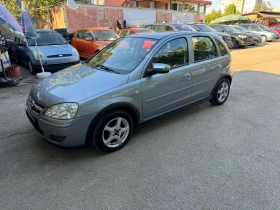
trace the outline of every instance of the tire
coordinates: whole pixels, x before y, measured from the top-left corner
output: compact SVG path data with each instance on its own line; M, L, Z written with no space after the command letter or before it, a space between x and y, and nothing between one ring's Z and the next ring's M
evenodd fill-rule
M267 42L267 37L265 35L261 35L262 39L262 42Z
M232 41L234 42L234 47L232 48L239 48L239 45L237 40Z
M28 59L27 64L29 70L31 74L35 75L37 73L35 69L33 64L32 63L30 59Z
M105 115L101 118L97 124L93 133L93 146L103 152L113 152L118 150L122 148L129 140L131 136L134 126L133 120L131 116L126 112L121 110L114 110Z
M212 98L209 102L213 105L217 105L215 106L222 105L226 101L229 95L230 89L230 81L227 79L225 78L218 82L214 89L212 93Z

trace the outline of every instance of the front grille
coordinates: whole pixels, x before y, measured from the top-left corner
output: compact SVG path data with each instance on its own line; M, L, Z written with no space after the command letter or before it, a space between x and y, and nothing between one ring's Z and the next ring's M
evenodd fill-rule
M58 55L53 55L47 56L47 58L51 58L64 57L72 56L72 54L56 54Z
M44 68L47 70L60 70L74 65L79 63L79 61L77 62L62 63L58 64L52 64L44 65Z
M231 38L227 36L223 36L223 38L222 36L223 40L227 41L231 41Z

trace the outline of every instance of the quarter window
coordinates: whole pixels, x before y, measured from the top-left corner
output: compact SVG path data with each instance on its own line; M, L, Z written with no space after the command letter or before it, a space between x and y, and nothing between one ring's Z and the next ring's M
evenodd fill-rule
M194 61L197 62L210 59L217 57L218 54L217 51L215 44L213 42L210 37L203 36L203 37L198 36L196 37L192 37L193 48L194 54Z
M188 64L188 48L186 39L182 38L180 38L171 41L165 44L155 55L152 59L152 64L159 63L167 64L169 65L171 69L180 66L187 64Z
M221 43L218 39L215 38L215 40L217 43L220 53L221 56L224 56L228 54L228 52L225 45Z

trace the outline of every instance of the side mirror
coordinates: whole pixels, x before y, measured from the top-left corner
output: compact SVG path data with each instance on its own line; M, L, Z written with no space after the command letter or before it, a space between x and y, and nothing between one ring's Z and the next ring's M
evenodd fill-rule
M170 70L170 66L166 64L160 63L156 63L155 65L154 63L153 69L153 73L157 73L161 74L168 73Z
M94 40L90 37L85 38L86 41L92 41Z

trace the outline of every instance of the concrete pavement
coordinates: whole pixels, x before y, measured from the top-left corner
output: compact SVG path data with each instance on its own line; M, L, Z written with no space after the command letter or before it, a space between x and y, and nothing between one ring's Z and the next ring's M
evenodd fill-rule
M73 150L68 150L57 148L43 141L36 133L24 113L25 103L31 85L26 85L19 87L0 89L0 209L139 209L274 209L278 209L280 205L280 161L280 113L279 108L280 96L279 92L280 86L279 75L265 73L273 70L264 67L271 61L266 60L275 49L273 45L279 43L271 43L265 47L266 57L256 54L260 61L259 68L262 72L237 70L258 70L254 68L252 64L243 57L256 51L250 49L234 50L232 68L236 70L229 99L223 106L214 107L206 103L173 114L162 119L151 122L136 130L130 142L120 151L109 154L100 153L92 148L85 148Z

